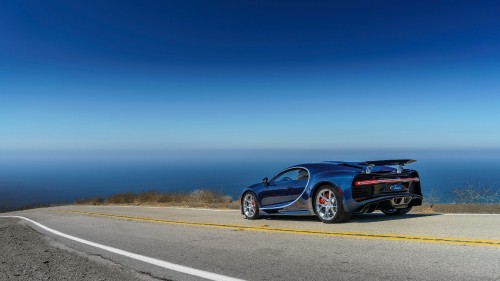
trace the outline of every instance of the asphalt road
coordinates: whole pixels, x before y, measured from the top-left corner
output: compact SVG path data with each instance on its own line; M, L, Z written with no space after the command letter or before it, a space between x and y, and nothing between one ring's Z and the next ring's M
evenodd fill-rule
M410 214L396 219L379 214L356 216L349 223L327 225L317 221L314 217L277 217L252 221L246 221L238 211L223 211L196 209L129 207L64 206L55 208L46 208L1 214L23 216L59 232L143 257L153 258L156 264L60 236L24 220L20 223L29 225L54 241L82 254L98 256L133 272L144 274L163 280L204 280L191 274L191 269L220 275L211 276L214 281L225 276L247 280L469 280L500 280L500 215L428 215ZM157 261L169 263L167 268ZM179 265L185 266L179 270L175 268Z
M39 281L46 280L86 280L90 281L97 280L119 281L148 280L155 280L147 275L136 272L95 255L74 251L64 245L44 236L28 226L18 223L18 219L0 219L0 280L35 280Z

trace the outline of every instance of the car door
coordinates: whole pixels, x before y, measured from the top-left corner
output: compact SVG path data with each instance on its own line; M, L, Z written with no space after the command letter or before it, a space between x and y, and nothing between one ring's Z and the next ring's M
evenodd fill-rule
M297 195L297 185L299 181L298 178L300 169L291 169L282 172L274 177L264 188L261 193L261 206L263 207L282 204L295 200L300 194Z

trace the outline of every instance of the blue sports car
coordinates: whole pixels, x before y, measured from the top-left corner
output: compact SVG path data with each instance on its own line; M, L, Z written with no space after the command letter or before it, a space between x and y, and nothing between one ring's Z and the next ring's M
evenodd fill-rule
M416 161L403 158L403 160L385 160L358 162L349 162L329 161L292 166L280 172L270 180L266 177L260 182L244 189L241 198L241 212L248 219L255 219L262 215L315 215L322 221L326 223L334 223L349 220L352 213L370 213L376 210L380 210L387 215L403 215L410 211L413 206L422 205L422 197L419 174L414 170L404 169L405 165Z

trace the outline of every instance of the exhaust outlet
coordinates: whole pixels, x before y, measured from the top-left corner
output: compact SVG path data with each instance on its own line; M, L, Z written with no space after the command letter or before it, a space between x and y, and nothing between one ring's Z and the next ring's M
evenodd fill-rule
M396 208L401 208L405 207L409 204L412 199L412 197L408 196L404 197L396 197L390 200L392 206Z

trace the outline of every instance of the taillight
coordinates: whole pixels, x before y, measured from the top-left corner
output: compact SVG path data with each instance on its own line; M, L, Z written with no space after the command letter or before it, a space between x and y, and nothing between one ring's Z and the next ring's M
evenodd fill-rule
M382 179L366 180L358 181L354 182L354 186L367 185L374 185L382 183L390 183L409 182L418 182L421 180L417 177L413 177L415 178L409 178L389 179Z

